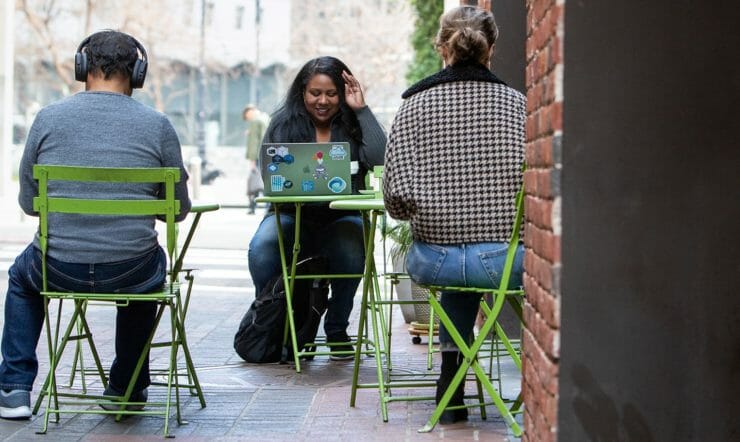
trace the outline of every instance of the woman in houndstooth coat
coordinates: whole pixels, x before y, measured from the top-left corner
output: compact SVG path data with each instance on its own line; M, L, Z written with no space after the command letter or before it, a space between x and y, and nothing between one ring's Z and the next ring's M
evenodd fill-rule
M496 77L488 68L498 33L492 12L464 5L451 10L442 16L435 44L445 64L444 69L412 86L403 95L404 101L394 120L386 150L384 178L384 198L388 213L394 218L410 221L414 239L405 264L411 277L416 283L471 287L498 287L515 213L515 196L521 185L524 156L525 97ZM478 294L458 292L442 292L441 304L462 336L472 335L480 298ZM441 374L437 384L437 403L451 381L461 362L459 350L443 326L439 337L442 356ZM523 247L519 246L509 287L521 286ZM467 419L467 409L444 412L440 423L448 423ZM451 400L450 405L463 405L463 382Z

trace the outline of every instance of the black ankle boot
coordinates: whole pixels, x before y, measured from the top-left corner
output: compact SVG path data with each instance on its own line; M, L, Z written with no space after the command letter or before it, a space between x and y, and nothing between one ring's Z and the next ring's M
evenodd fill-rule
M462 362L462 355L458 352L448 352L442 352L442 360L440 377L437 383L435 401L438 405L451 382ZM442 414L439 421L440 424L449 424L467 420L468 416L468 412L467 408L452 410L445 410ZM464 385L465 381L464 378L454 393L448 404L450 406L464 405Z

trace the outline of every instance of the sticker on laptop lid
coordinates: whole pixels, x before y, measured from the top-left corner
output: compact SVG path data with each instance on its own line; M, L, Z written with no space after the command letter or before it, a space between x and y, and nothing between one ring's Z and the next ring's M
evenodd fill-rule
M330 156L332 160L343 160L347 155L346 148L342 145L332 145L332 146L329 152L329 156Z
M313 180L303 180L301 183L301 190L304 192L313 192L315 188L315 185Z
M327 183L328 187L331 191L335 193L339 193L343 191L346 187L347 185L346 181L341 178L342 177L335 176Z
M317 165L314 170L313 176L315 180L316 179L322 178L328 181L328 177L326 168L323 164L323 151L317 151L312 158L317 161Z
M271 191L276 192L282 192L284 188L285 178L284 176L280 175L271 175L270 178L271 187Z

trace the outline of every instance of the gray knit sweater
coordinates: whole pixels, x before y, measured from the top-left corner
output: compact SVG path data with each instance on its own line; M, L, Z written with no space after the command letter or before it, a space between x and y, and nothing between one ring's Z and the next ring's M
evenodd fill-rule
M183 165L179 141L175 131L166 116L125 95L105 92L81 92L46 107L39 112L30 130L19 168L20 191L19 204L26 214L37 216L33 209L33 198L38 193L38 183L33 179L32 170L34 164L46 164L105 167L180 167L182 180L176 187L176 197L181 203L181 210L177 220L182 220L191 208L186 185L188 176ZM120 261L141 256L158 244L154 217L133 217L51 214L49 226L49 256L69 263L100 263ZM49 188L50 196L91 197L110 199L143 198L159 198L160 185L52 182ZM33 242L38 248L38 234Z

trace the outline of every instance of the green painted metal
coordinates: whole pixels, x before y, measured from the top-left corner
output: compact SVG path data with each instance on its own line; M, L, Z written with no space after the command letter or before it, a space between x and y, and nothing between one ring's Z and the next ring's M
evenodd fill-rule
M374 195L362 194L353 194L349 195L335 195L313 196L264 196L256 198L256 202L260 203L277 204L300 204L316 202L330 202L342 200L353 200L372 199Z
M301 234L302 208L305 203L353 200L365 200L372 199L374 195L340 195L336 196L317 196L261 197L257 198L257 202L269 203L273 205L278 235L278 242L283 281L286 292L286 322L284 334L284 343L290 343L293 350L293 360L296 371L301 372L300 358L305 356L328 355L341 355L352 354L348 351L333 351L299 350L298 348L293 311L293 297L294 283L296 279L312 279L361 278L364 274L324 274L296 275L296 269L301 248ZM290 204L295 206L294 242L291 246L291 259L289 264L286 250L286 246L282 228L280 206L284 204ZM317 349L321 346L330 347L332 343L316 339L318 341L306 344L307 348ZM361 340L355 339L348 343L355 346L357 351L360 347Z
M521 369L521 360L500 326L496 328L498 316L506 299L511 296L521 296L521 290L508 290L508 287L519 238L523 216L523 189L517 194L516 203L517 212L513 225L500 285L496 289L461 287L437 286L430 285L426 286L430 290L429 301L433 310L437 315L464 357L463 361L460 367L425 426L417 431L422 432L430 432L438 422L441 415L448 406L450 400L455 391L466 376L469 368L472 368L477 380L486 391L514 435L518 437L522 435L522 429L516 421L513 414L519 411L522 402L518 398L512 407L508 408L499 393L493 386L488 373L483 370L477 356L484 342L491 331L495 328L518 367ZM481 302L481 307L486 315L486 319L481 327L477 336L471 345L459 333L437 299L437 294L441 291L459 291L485 293L492 293L494 302L490 309L485 302Z
M400 301L381 298L381 291L374 257L375 234L378 224L378 219L385 216L382 195L376 194L376 198L364 200L346 200L331 202L330 207L340 210L360 210L369 220L366 230L366 259L362 290L362 296L358 340L368 344L375 358L376 382L368 383L359 383L359 348L356 351L350 400L350 406L355 407L358 388L370 388L378 390L382 420L388 422L388 403L400 401L434 400L434 396L402 395L395 395L393 390L397 388L422 388L437 385L429 376L433 374L430 361L427 373L406 373L393 369L391 343L392 304L405 304L426 303L426 301ZM370 321L372 335L369 339L363 332Z
M174 185L180 180L179 168L99 168L46 165L35 165L33 172L39 183L39 194L34 200L34 208L39 214L39 239L42 255L43 296L48 300L57 299L58 304L55 324L52 328L49 302L45 303L45 322L50 363L49 373L33 411L37 413L44 397L48 398L41 433L47 432L50 415L54 415L57 422L61 413L90 413L115 415L118 421L125 415L158 415L164 418L164 436L169 436L169 422L171 407L175 408L178 423L184 423L180 411L179 389L185 387L200 398L201 407L205 407L205 401L187 344L184 324L193 278L186 269L187 292L183 302L180 281L183 258L202 213L219 209L217 205L194 207L190 210L196 214L185 244L178 256L177 247L177 225L174 220L180 209L180 202L175 199ZM166 222L166 249L169 260L169 279L160 292L146 294L98 293L77 293L48 291L46 260L48 248L49 214L54 212L102 215L158 216ZM105 388L107 380L85 316L87 305L92 301L114 306L128 305L131 301L154 302L158 305L154 328L148 339L145 349L138 359L131 382L122 396L116 398L97 395L72 393L58 390L56 375L57 365L69 341L86 340L93 355L95 372ZM49 197L48 183L55 180L88 182L145 183L164 184L164 200L104 200ZM150 349L163 347L170 348L169 366L160 373L167 378L166 400L160 403L148 402L147 407L161 406L162 410L144 411L125 410L126 406L137 404L130 401L135 382ZM120 410L108 411L97 407L91 410L67 409L59 398L82 400L83 405L91 400L96 404L105 402L120 405ZM155 333L165 310L169 311L171 336L167 342L154 342ZM72 316L60 338L62 306L64 300L72 301L74 308ZM180 382L177 366L177 352L183 349L188 382ZM172 399L173 389L175 394L174 403Z

